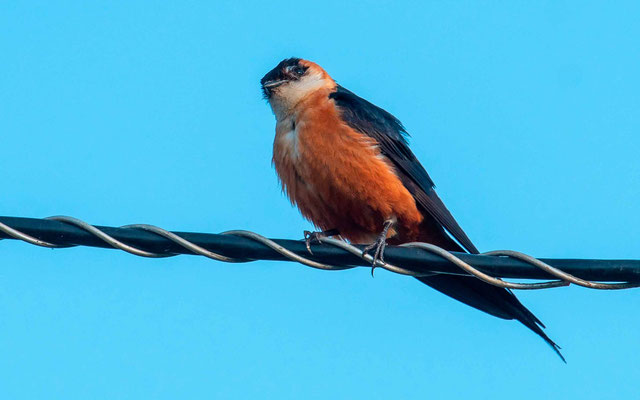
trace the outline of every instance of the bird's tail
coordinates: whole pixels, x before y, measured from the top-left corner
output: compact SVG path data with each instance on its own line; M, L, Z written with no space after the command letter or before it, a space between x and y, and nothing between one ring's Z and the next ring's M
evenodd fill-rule
M546 341L565 363L567 362L560 352L560 347L541 330L546 326L530 311L523 305L510 290L491 285L471 276L467 276L443 274L436 274L431 276L419 277L417 279L437 290L463 303L497 317L510 320L515 318ZM435 244L432 236L429 242L451 251L464 251L460 246L445 234Z
M503 319L516 319L544 339L566 364L565 358L560 352L560 347L543 332L544 324L522 304L510 290L490 285L473 277L439 274L425 277L417 277L418 280L447 295L470 306Z

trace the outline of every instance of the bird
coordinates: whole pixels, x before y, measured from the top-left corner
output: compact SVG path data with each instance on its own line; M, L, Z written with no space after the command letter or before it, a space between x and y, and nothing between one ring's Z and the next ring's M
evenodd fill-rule
M304 234L316 239L319 235L337 236L354 244L366 244L364 252L373 251L373 263L383 259L385 246L417 241L430 243L450 251L479 254L477 249L436 193L434 182L409 147L408 134L402 123L393 115L341 86L319 65L309 60L293 57L282 60L260 80L263 97L268 101L276 120L272 161L284 192L292 204L320 231ZM491 285L471 276L444 274L416 277L430 287L461 302L498 318L518 321L541 337L566 364L558 345L545 334L543 323L517 299L511 290Z

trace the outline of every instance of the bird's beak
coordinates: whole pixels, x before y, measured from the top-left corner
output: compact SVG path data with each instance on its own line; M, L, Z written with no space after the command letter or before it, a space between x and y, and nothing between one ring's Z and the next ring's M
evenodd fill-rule
M281 85L286 82L288 82L285 80L279 80L275 81L271 81L267 82L264 84L263 85L264 88L269 89L274 88Z

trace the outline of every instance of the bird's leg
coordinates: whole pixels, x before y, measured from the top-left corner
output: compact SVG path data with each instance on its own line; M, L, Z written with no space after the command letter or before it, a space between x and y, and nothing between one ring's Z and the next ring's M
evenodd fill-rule
M312 242L319 242L319 238L322 237L334 236L339 235L339 231L336 229L328 229L330 230L318 231L304 231L304 235L306 247L309 253L313 254L311 250L310 246Z
M372 265L372 271L371 269L372 276L378 260L384 263L384 252L386 245L387 235L389 230L395 223L394 219L389 219L384 222L383 230L378 237L375 242L367 246L363 249L362 256L366 255L370 251L375 249L373 256Z

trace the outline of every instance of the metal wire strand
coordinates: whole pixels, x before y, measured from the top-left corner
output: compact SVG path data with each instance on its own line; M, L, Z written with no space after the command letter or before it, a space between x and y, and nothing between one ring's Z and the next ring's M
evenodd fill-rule
M41 240L22 232L15 229L1 222L0 223L0 231L4 232L10 236L16 239L21 240L36 246L51 248L56 248L75 247L72 245L60 245L47 242Z
M212 252L185 239L171 232L156 226L145 224L132 224L123 226L120 228L131 229L138 229L152 232L158 235L166 238L174 242L191 251L195 254L205 256L205 257L219 261L231 263L242 263L252 261L254 261L250 259L232 258Z
M222 234L239 236L251 239L261 243L276 251L289 259L316 269L329 270L342 270L355 268L355 266L343 266L326 264L314 261L298 255L292 252L273 241L263 236L253 232L242 230L230 230L222 233Z
M610 290L616 290L640 287L640 283L617 283L613 284L593 282L581 279L551 266L535 258L520 252L509 250L497 250L495 251L485 252L484 255L495 256L504 256L516 258L535 266L546 272L563 280L568 285L571 283L584 287L593 289Z
M474 268L470 265L447 251L437 246L431 244L418 242L412 242L410 243L402 244L401 247L411 247L418 248L437 254L453 263L465 271L479 279L494 286L496 286L511 289L530 290L550 288L556 287L569 286L571 282L566 282L561 280L536 283L516 283L506 282L500 279L492 277Z
M490 251L482 254L487 256L515 258L542 270L551 275L559 278L559 280L530 283L512 283L493 277L477 269L450 252L437 246L427 243L414 242L401 245L403 247L418 248L439 256L455 265L461 269L460 275L473 276L489 284L503 288L524 290L543 289L570 285L572 283L587 288L608 290L640 287L640 282L610 283L602 283L585 280L560 270L540 260L519 252L507 250ZM221 233L225 235L232 235L242 237L263 244L288 259L313 268L324 270L342 270L355 268L355 265L335 265L323 263L297 254L272 240L254 232L242 230L232 230ZM67 216L53 216L45 219L57 221L75 226L102 240L113 247L141 257L159 258L176 256L176 253L157 253L144 250L116 239L102 230L79 219ZM201 255L219 261L231 263L243 263L257 260L246 258L234 258L210 251L174 233L153 225L140 224L122 226L121 228L147 231L162 237L186 249L194 254ZM0 231L11 237L34 245L51 248L72 247L76 245L61 245L41 240L0 222ZM374 262L373 256L363 253L361 249L342 240L321 236L316 239L320 243L340 248L360 258L370 264ZM377 259L372 267L379 267L395 273L417 277L442 274L446 272L419 272L381 261Z
M58 221L70 224L78 227L88 232L101 239L115 248L119 249L138 256L152 258L162 258L175 256L175 254L164 254L145 251L121 242L93 226L83 221L73 217L65 216L53 216L45 218L46 219Z

